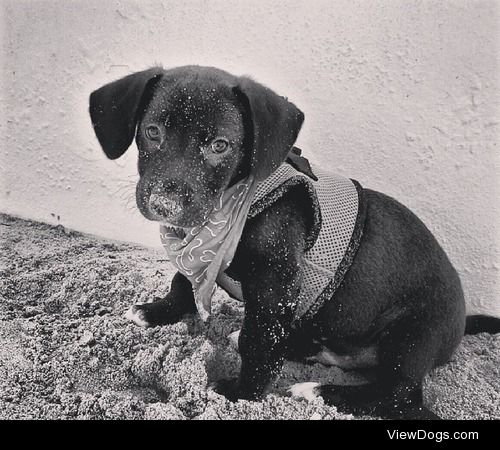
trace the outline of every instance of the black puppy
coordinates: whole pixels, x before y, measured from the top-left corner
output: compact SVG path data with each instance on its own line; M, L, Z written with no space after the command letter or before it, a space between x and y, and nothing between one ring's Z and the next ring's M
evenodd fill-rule
M231 399L259 399L280 371L285 358L309 358L347 368L375 366L378 377L373 384L358 386L328 386L309 383L294 386L291 393L307 397L320 395L343 411L358 414L375 414L390 418L435 418L422 404L421 380L433 368L448 361L464 334L465 322L464 298L459 278L446 255L426 226L409 210L392 198L357 185L363 226L351 237L360 244L335 291L313 316L297 324L294 317L304 272L304 258L315 221L311 197L304 184L293 185L272 204L246 221L236 252L227 273L240 282L245 306L245 315L238 343L242 364L238 380L220 381L217 389ZM90 95L90 113L96 134L106 155L112 159L120 157L136 138L139 155L138 169L140 176L136 192L137 205L144 216L183 231L202 224L215 206L222 193L251 175L258 181L266 180L283 164L293 145L303 122L303 113L284 98L248 78L236 77L215 68L189 66L168 70L155 68L134 74L104 86ZM197 309L191 282L178 271L166 297L156 302L134 306L128 316L138 324L150 326L174 323Z

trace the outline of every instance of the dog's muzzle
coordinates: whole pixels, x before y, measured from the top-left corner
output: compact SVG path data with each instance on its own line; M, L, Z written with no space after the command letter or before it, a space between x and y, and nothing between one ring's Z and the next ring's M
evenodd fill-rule
M174 182L166 183L164 182L154 187L149 198L149 207L152 213L161 217L172 218L181 215L183 202L187 199L183 199L179 192L178 186Z
M179 199L167 198L163 195L152 193L149 200L149 207L152 212L157 215L163 217L171 217L179 215L181 213L182 209Z

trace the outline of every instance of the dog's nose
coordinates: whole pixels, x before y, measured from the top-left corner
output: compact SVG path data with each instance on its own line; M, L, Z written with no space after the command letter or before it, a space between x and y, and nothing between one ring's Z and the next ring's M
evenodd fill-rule
M157 183L152 190L149 200L149 208L156 214L162 216L174 216L181 213L183 205L190 202L191 198L190 190L185 182L181 180L170 180L162 180Z
M170 215L168 216L175 215L180 213L182 209L181 204L177 196L169 197L164 194L155 193L153 192L150 196L149 202L149 206L152 211L156 214L161 216Z

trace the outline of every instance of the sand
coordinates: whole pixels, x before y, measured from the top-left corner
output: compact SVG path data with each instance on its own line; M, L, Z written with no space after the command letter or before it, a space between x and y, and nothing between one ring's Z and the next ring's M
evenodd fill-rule
M143 329L127 321L123 315L130 305L166 293L174 273L163 251L119 242L109 241L48 225L0 215L0 419L353 419L318 400L311 402L290 398L286 389L294 383L308 381L355 383L364 382L362 377L336 368L287 362L280 378L263 401L231 403L211 389L210 384L217 379L236 376L240 362L237 351L228 343L227 335L240 328L243 311L242 306L218 289L216 293L213 316L207 325L193 315L172 326ZM481 334L476 336L466 336L451 361L428 376L425 382L425 395L429 407L445 419L500 419L500 335Z

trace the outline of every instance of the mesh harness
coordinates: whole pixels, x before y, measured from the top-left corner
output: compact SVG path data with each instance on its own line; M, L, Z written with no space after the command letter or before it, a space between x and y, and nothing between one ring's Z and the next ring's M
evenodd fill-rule
M247 217L255 217L288 192L291 187L298 185L304 186L310 198L313 208L313 224L306 238L306 249L302 263L303 277L294 316L294 326L311 318L327 300L331 298L341 283L356 254L362 235L366 212L363 190L357 181L324 171L316 166L312 166L317 182L287 163L283 163L272 175L259 184ZM222 271L215 281L232 297L244 301L240 283Z

